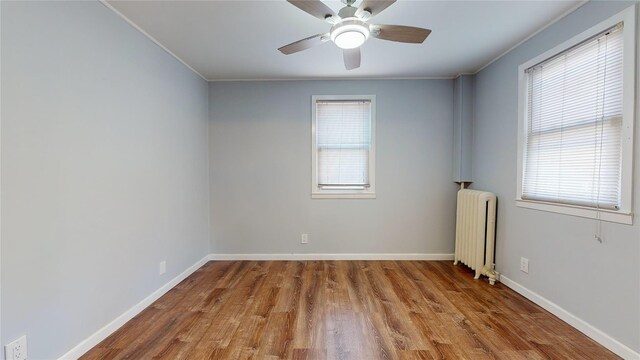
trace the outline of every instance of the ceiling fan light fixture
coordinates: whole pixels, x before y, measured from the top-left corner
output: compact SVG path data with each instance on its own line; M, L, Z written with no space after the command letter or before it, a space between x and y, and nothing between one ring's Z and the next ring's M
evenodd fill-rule
M337 46L343 49L352 49L361 46L368 38L370 34L369 26L363 22L358 20L351 20L349 21L344 21L340 24L336 24L330 31L330 38Z

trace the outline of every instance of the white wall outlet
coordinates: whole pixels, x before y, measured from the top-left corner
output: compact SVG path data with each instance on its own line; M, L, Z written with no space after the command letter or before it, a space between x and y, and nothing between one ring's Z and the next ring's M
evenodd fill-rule
M522 257L521 256L520 266L520 270L523 272L528 274L529 272L529 259Z
M307 234L301 234L301 244L308 244L309 240L309 235Z
M162 275L165 273L166 273L166 260L164 260L159 263L159 274Z
M23 336L16 340L6 345L5 346L5 360L27 360L27 338L25 334Z

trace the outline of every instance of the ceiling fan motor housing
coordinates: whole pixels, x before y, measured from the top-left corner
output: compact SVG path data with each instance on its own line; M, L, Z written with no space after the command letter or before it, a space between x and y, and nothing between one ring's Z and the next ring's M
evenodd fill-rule
M351 6L346 6L339 10L338 15L341 18L346 20L352 18L356 18L356 12L359 9Z

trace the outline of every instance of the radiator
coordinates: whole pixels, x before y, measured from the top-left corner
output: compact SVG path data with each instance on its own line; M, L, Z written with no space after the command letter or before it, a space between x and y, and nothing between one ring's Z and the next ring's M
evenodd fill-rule
M496 216L496 197L494 193L467 189L458 190L457 201L456 234L455 241L455 258L454 265L461 261L475 271L475 279L479 279L481 275L487 276L491 285L495 284L496 274L494 267L495 230Z

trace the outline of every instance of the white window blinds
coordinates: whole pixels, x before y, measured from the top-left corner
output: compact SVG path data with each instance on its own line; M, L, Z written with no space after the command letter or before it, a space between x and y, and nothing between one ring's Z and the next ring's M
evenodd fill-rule
M522 198L536 200L610 209L619 209L621 193L621 166L623 55L623 30L620 24L526 70L528 82L528 106L525 156L524 160Z
M367 188L369 184L369 160L371 145L371 101L335 100L317 100L316 105L316 122L317 166L318 186L322 188L341 188L350 189Z

